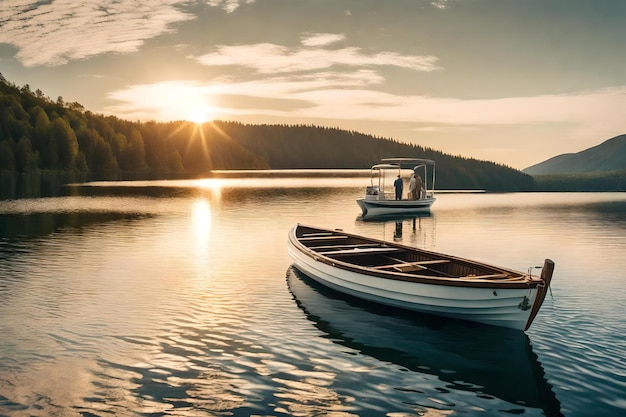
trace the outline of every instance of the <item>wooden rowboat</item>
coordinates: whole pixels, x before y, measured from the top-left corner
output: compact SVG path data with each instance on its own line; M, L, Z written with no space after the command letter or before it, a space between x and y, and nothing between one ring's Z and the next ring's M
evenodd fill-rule
M545 260L540 276L524 273L479 262L390 242L347 233L343 231L297 224L290 231L288 237L288 252L298 270L324 285L338 291L355 297L390 306L457 319L522 330L527 330L535 318L544 300L550 284L555 264L549 259Z

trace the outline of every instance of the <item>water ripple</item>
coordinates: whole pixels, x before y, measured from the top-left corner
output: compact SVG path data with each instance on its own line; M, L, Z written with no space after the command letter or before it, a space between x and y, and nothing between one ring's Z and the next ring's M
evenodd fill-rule
M398 225L359 221L350 209L361 190L312 188L280 192L280 198L268 190L241 189L169 195L135 192L115 199L108 196L0 204L0 415L7 416L135 416L141 414L192 416L308 415L451 415L611 416L624 409L626 347L622 300L626 297L623 228L619 210L585 206L581 213L576 203L594 196L578 195L569 207L550 194L536 199L547 204L530 204L529 213L517 208L529 195L469 196L477 206L468 211L466 197L440 196L441 210L426 218L404 224L404 242L441 248L463 255L477 254L504 266L517 259L524 269L549 252L558 261L551 292L528 334L410 315L353 301L317 287L290 268L285 249L286 230L296 221L308 221L391 239Z

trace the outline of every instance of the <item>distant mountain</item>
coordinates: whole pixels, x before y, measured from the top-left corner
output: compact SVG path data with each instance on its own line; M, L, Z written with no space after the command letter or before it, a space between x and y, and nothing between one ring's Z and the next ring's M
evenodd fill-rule
M626 169L626 133L605 141L601 144L577 153L564 154L556 156L538 164L529 167L522 170L525 174L534 175L578 174L601 173Z

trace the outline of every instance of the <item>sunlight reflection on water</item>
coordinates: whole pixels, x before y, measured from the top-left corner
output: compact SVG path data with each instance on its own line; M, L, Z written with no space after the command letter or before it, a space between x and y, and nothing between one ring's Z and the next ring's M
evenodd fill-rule
M1 415L135 415L139 413L267 415L383 415L508 413L530 415L615 415L623 406L624 376L615 364L626 362L622 300L626 297L626 196L622 194L440 194L431 215L390 221L362 221L355 199L361 196L363 177L296 178L259 181L249 178L221 178L215 181L94 184L78 187L65 197L0 201L0 403ZM527 336L426 318L417 318L357 304L312 287L292 272L286 250L286 232L296 222L339 228L524 270L550 256L557 262L552 291Z

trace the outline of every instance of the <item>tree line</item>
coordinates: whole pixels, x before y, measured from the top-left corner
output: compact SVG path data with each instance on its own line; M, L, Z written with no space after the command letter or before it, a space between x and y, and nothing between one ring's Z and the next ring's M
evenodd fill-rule
M61 97L55 102L45 97L39 91L33 94L28 86L19 88L3 80L0 85L0 170L26 173L37 170L66 171L82 172L90 179L156 178L171 175L188 176L205 175L215 169L269 168L266 163L224 135L215 135L208 127L186 122L156 123L129 122L112 116L97 115L83 109L79 103L64 103Z
M21 174L36 171L71 172L81 173L88 180L173 178L208 176L213 170L242 169L365 169L387 157L406 157L434 159L437 164L437 189L483 189L489 191L525 191L534 189L535 185L532 177L512 168L496 163L446 154L436 150L352 131L309 125L255 125L224 121L217 121L200 125L185 121L163 122L134 122L92 113L78 103L65 103L61 96L55 101L45 97L40 90L32 92L29 86L19 87L6 81L0 74L0 170Z
M543 191L574 191L583 192L592 191L596 192L617 191L626 191L626 170L615 170L615 171L581 174L540 175L534 176L535 189Z

